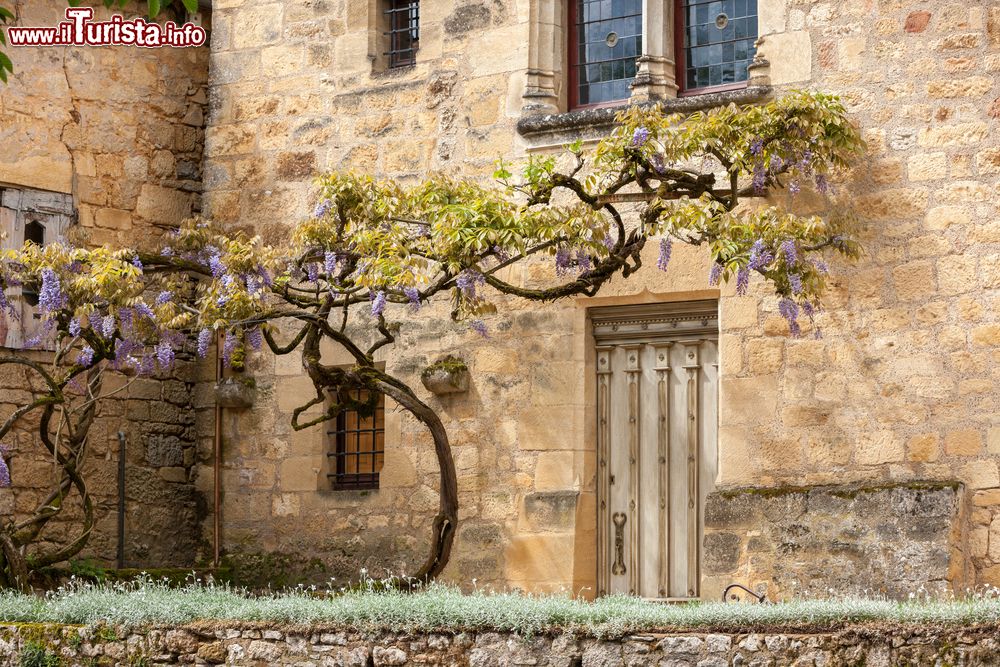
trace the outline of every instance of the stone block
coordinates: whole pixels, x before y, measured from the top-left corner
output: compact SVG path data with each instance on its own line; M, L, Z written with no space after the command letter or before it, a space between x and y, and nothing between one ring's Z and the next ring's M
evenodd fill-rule
M983 443L982 436L979 430L975 429L963 429L951 431L945 434L944 441L944 450L946 454L958 456L976 456L983 452Z
M781 85L809 80L812 75L812 39L809 31L801 30L769 35L764 40L764 45L761 50L763 54L770 62L770 77L772 85Z
M191 215L192 209L192 201L190 195L182 191L146 183L142 185L136 208L136 214L144 220L157 223L176 226Z

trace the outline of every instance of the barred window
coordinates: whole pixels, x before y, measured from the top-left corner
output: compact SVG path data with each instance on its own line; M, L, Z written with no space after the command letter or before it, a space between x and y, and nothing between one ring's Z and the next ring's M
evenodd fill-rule
M328 475L333 489L344 490L377 489L379 485L379 476L384 460L385 427L384 422L384 397L380 393L373 415L365 417L356 411L343 411L337 417L335 430L329 431L332 450L328 453L331 471ZM364 401L368 396L367 392L358 391L354 397Z
M630 85L636 74L636 58L642 54L642 0L573 0L570 4L570 84L571 106L576 107L598 106L627 99L630 94Z
M386 34L388 50L385 54L388 58L388 68L396 68L414 65L416 61L416 53L419 42L419 0L388 0L385 14L387 19L386 24L388 28Z
M677 41L681 47L678 51L678 84L684 92L704 92L708 89L720 90L744 86L748 76L747 69L755 54L755 43L758 31L757 16L757 0L680 0L679 16L683 26L683 39Z

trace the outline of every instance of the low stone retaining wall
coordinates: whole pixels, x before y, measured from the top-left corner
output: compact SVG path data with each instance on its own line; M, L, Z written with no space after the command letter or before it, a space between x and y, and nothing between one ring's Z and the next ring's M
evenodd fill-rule
M316 667L363 667L389 665L438 665L480 667L523 666L554 667L675 667L685 665L712 667L767 665L879 666L939 664L1000 665L1000 627L982 627L952 630L857 626L833 632L685 633L640 635L611 640L565 635L527 638L501 633L417 634L370 634L326 628L212 627L206 625L172 629L155 628L122 633L111 628L25 624L0 626L0 662L5 665L103 665L140 666L190 664Z

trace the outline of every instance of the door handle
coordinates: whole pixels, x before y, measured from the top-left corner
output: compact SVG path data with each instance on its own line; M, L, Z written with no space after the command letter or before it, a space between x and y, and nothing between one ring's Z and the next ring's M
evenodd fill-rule
M627 520L627 516L623 513L617 511L612 517L615 528L615 546L616 554L615 561L612 567L612 575L621 575L626 573L626 568L624 562L624 526Z

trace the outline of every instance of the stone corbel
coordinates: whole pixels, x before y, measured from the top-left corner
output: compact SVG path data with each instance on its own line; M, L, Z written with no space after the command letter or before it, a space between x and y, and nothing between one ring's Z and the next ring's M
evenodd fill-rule
M756 40L755 45L756 49L754 58L748 66L748 87L771 86L770 71L770 63L763 53L763 47L765 43L765 37L761 36Z

